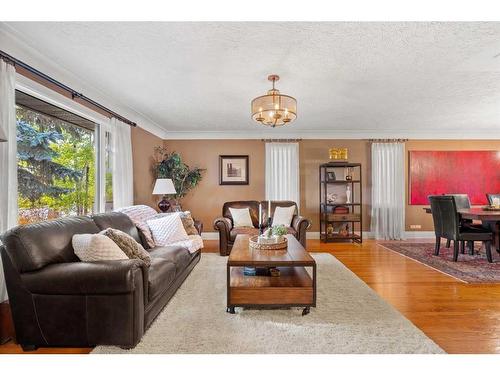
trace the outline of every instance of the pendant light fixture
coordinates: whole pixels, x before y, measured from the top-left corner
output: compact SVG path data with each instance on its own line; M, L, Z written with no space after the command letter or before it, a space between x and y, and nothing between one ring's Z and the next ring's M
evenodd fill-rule
M268 91L266 95L260 96L252 100L251 105L252 119L253 119L263 125L273 127L285 125L295 120L297 116L297 102L295 98L287 95L281 94L279 90L275 88L275 83L281 78L277 75L273 74L268 76L268 80L272 82L272 89Z

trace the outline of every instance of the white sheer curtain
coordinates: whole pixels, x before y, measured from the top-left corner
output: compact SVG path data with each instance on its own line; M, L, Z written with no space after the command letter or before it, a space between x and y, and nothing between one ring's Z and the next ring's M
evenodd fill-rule
M130 125L124 123L113 117L110 122L112 131L113 157L113 208L116 209L128 206L133 205L133 161L132 154L131 131Z
M0 234L17 224L17 152L16 129L15 104L15 70L13 66L4 62L0 58L0 127L8 142L0 142ZM6 301L7 295L2 264L0 258L0 302Z
M371 230L376 239L384 239L397 240L404 239L405 235L404 222L405 207L404 180L404 143L372 143L372 199L371 222Z
M300 204L299 179L299 143L271 143L266 143L265 190L267 200L290 200Z

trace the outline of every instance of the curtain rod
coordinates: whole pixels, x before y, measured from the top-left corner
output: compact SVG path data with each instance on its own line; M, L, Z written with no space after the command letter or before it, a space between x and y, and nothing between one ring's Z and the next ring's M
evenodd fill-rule
M373 143L374 142L390 143L391 142L406 142L409 140L407 139L392 139L386 138L388 139L368 139L368 141Z
M70 93L73 100L77 98L94 106L98 108L121 121L131 126L136 127L137 125L136 123L124 117L78 92L64 84L45 74L25 63L0 50L0 58L11 64L15 66L20 66L20 67L50 83Z
M299 142L303 140L299 138L296 139L261 139L262 142L271 143L275 142L277 143L281 142L285 143L290 142Z

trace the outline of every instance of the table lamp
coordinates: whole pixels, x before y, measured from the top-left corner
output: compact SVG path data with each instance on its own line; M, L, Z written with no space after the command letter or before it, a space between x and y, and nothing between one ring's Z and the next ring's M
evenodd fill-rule
M158 208L163 212L167 212L171 206L169 201L167 199L166 195L173 194L177 194L173 183L171 179L161 178L156 179L155 185L153 191L153 195L163 195L162 200L158 204Z

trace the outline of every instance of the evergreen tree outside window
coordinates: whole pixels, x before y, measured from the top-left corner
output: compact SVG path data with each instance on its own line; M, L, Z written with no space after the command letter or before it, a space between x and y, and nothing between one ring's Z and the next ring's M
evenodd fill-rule
M76 125L17 104L16 108L18 159L18 189L19 223L24 224L71 215L89 215L94 213L96 189L96 154L94 145L95 139L94 131ZM58 108L59 113L63 110Z

